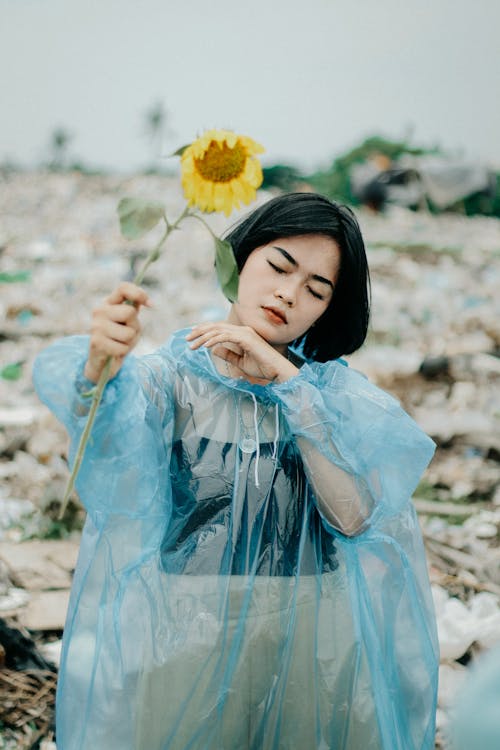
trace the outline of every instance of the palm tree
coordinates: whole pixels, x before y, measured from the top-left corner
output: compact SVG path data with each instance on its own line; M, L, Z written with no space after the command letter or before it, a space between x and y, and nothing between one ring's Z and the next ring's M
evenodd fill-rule
M145 118L146 124L146 132L152 146L152 161L153 169L155 169L158 161L163 154L164 143L167 138L172 135L172 131L168 125L169 113L162 101L158 101L152 105L150 109L146 112Z
M60 170L64 168L67 155L67 149L73 137L68 131L63 128L59 127L53 131L51 138L51 149L52 157L50 163L50 168L54 170Z

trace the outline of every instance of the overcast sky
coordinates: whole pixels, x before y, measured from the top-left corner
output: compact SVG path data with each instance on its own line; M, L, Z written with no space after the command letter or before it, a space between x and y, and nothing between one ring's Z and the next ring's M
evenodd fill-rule
M88 163L123 170L145 165L153 153L144 132L145 112L157 101L169 110L172 135L165 145L167 152L190 141L206 127L228 127L256 138L266 147L266 163L284 161L310 168L329 164L332 158L370 134L379 133L395 139L411 135L414 144L440 145L472 159L485 160L500 167L500 1L487 0L252 0L246 3L231 0L37 0L0 0L0 85L2 109L0 120L0 162L8 158L29 165L47 158L51 134L59 126L72 133L71 155Z

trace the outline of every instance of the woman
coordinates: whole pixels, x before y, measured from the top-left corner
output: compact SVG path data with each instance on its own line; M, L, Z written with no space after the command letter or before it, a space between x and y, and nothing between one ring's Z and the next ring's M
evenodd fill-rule
M74 337L57 342L38 357L34 380L41 397L67 426L75 448L89 406L84 393L96 382L108 356L116 358L77 485L88 513L67 621L58 695L58 746L65 750L107 748L143 750L318 748L381 750L422 750L433 746L437 667L436 633L422 542L410 497L433 452L433 444L392 398L337 360L362 346L368 326L368 272L362 236L351 211L318 195L297 193L275 198L255 211L228 235L240 272L238 298L225 321L207 323L176 333L164 347L144 358L128 356L140 334L138 311L150 302L144 290L122 283L94 314L91 337Z

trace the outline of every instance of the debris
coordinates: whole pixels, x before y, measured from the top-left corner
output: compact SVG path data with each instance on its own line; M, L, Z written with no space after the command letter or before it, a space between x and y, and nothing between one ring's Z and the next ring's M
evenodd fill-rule
M30 747L38 737L42 737L46 734L53 724L56 685L57 677L53 672L38 670L28 670L18 671L3 669L0 673L0 721L8 727L18 729L24 729L27 725L36 727L35 733L31 732Z
M480 652L491 648L500 630L500 386L500 220L447 214L436 216L392 206L382 215L357 210L365 238L372 279L373 316L367 345L349 357L349 363L395 395L437 443L436 455L416 493L415 504L420 517L435 594L443 656L438 715L438 745L445 748L448 713L456 689ZM27 537L70 533L52 522L67 476L67 440L63 428L36 398L30 380L32 362L39 350L59 336L88 332L91 311L145 254L141 241L123 244L116 219L116 203L124 194L155 198L161 194L175 216L184 208L178 180L157 176L116 177L15 173L0 186L3 217L4 246L0 276L0 561L0 614L18 627L32 629L45 645L38 650L46 661L56 663L79 537L47 541ZM144 318L144 332L135 353L144 355L163 343L172 330L225 316L228 307L214 280L212 239L193 221L172 236L150 279L156 311ZM10 691L25 692L27 704L46 684L29 676L28 687L10 683ZM207 217L216 234L228 225L222 216ZM48 723L41 749L55 750Z
M55 541L43 540L34 540L21 543L4 542L0 549L0 557L8 568L11 580L25 591L28 596L22 600L18 595L18 607L8 609L11 615L16 613L19 620L26 628L35 631L63 631L69 599L72 574L78 553L78 542L66 540ZM3 598L0 596L0 609L3 609Z
M24 626L33 631L62 631L64 626L69 602L70 590L62 590L60 591L44 591L33 593L28 604L22 611L21 618Z
M4 664L7 669L26 671L29 670L38 670L55 672L54 665L48 662L39 652L33 640L24 632L15 627L11 627L2 619L0 619L0 642L4 650Z

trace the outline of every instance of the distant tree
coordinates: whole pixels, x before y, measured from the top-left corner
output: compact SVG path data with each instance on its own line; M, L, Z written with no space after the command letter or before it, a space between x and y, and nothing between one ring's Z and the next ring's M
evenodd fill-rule
M61 127L58 127L52 132L50 144L51 153L50 168L57 171L62 169L66 166L67 160L67 152L69 144L73 140L73 136L68 131Z
M169 121L170 117L168 111L163 102L159 101L150 106L152 107L146 111L145 118L146 134L152 147L152 168L154 172L157 168L158 162L163 155L164 143L173 133L169 126Z
M303 174L294 166L281 164L277 164L263 168L263 182L262 187L265 189L274 188L278 188L284 192L288 192L296 190L304 180Z

